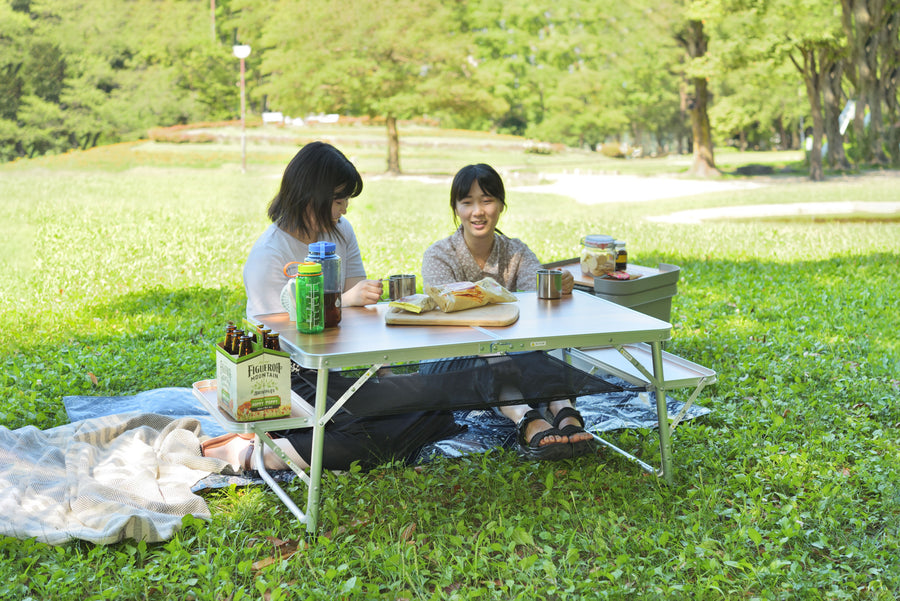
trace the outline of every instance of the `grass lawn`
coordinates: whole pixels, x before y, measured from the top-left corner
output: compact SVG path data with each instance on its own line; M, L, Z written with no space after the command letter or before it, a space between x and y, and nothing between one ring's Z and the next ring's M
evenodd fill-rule
M388 465L370 472L325 474L321 537L306 546L304 530L268 489L255 487L204 493L214 516L209 523L188 517L176 538L156 546L130 541L104 547L79 542L59 547L0 537L0 599L584 599L894 599L900 592L900 372L899 311L900 226L896 219L762 220L669 224L646 221L648 216L701 207L779 202L896 201L896 178L861 177L816 183L773 183L763 188L647 202L587 206L543 193L513 193L500 226L509 235L525 239L545 262L574 257L585 233L608 233L627 240L632 263L676 263L682 275L672 309L673 337L666 349L717 371L720 381L697 400L714 413L680 426L674 435L675 486L670 487L609 452L558 463L525 463L505 451L436 462L420 469ZM240 270L252 242L266 226L265 208L296 145L254 141L242 175L238 145L157 145L145 141L0 166L0 310L3 316L0 424L13 430L27 425L48 428L66 423L63 395L122 395L214 377L211 345L227 320L241 317L244 301ZM366 188L349 210L370 276L419 272L426 245L452 231L447 184L373 177L384 169L384 145L372 131L309 131L311 137L332 136L366 171ZM448 176L463 164L482 161L532 174L562 170L679 174L685 157L618 162L588 153L525 154L512 139L459 132L402 132L404 171ZM653 431L626 431L610 438L653 464L659 455ZM801 157L724 153L730 169L746 163L790 164ZM303 485L287 486L296 499L305 493Z

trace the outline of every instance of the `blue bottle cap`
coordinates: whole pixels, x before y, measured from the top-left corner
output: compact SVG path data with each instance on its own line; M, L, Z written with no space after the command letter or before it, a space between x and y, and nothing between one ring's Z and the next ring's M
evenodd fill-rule
M310 244L308 252L311 257L323 257L335 254L336 246L334 242L320 241Z

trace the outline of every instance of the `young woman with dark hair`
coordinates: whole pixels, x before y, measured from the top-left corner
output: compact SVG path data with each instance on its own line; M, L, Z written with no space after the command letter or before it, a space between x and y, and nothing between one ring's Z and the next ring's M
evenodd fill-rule
M280 299L281 291L288 279L283 270L286 263L307 257L309 244L318 241L334 242L342 262L343 293L341 306L359 306L378 302L383 292L381 280L368 280L362 263L360 250L352 227L345 217L350 199L359 195L363 187L362 179L353 164L335 147L321 142L313 142L303 147L286 167L278 193L270 203L268 214L273 223L262 234L251 249L243 271L247 300L246 313L248 317L284 311ZM415 412L376 417L354 417L342 409L336 413L325 429L323 463L325 469L348 469L355 460L365 469L394 459L405 460L427 443L453 436L461 430L450 411ZM202 455L225 460L236 470L249 469L254 437L238 434L228 434L205 441L201 446ZM311 428L277 432L275 442L296 465L308 467L311 457L312 432ZM293 363L292 368L292 387L302 398L313 402L315 375ZM287 465L268 448L264 448L263 460L268 469L286 469Z
M423 258L422 272L424 282L433 286L462 281L476 281L489 276L511 291L531 291L536 289L536 271L542 267L538 258L521 240L507 237L497 229L499 219L506 206L505 190L501 176L487 163L464 166L456 175L451 185L450 206L458 228L451 236L434 243L426 251ZM569 400L553 401L545 408L533 407L527 404L513 404L501 406L496 410L517 424L520 453L528 457L538 459L560 459L590 452L594 438L583 429L584 420ZM574 277L564 270L562 285L564 294L570 294L574 286ZM517 391L507 389L505 401L515 400Z

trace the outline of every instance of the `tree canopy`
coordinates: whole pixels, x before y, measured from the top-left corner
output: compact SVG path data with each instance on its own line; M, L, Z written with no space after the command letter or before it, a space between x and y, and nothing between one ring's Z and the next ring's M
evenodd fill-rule
M900 79L900 0L803 0L636 0L629 2L562 0L541 7L525 0L337 0L327 3L307 1L203 0L0 0L0 158L5 160L144 137L150 127L238 118L240 106L236 63L230 47L239 41L254 48L247 62L247 94L250 113L274 110L297 116L325 112L383 120L387 128L387 165L390 172L400 172L398 120L427 117L450 127L491 130L581 147L636 145L646 154L693 151L695 174L716 174L713 145L732 144L740 148L797 148L805 137L812 136L811 177L821 178L821 148L829 148L824 160L833 168L849 168L849 162L900 165L900 107L897 84ZM858 110L849 128L839 126L841 109L853 100Z

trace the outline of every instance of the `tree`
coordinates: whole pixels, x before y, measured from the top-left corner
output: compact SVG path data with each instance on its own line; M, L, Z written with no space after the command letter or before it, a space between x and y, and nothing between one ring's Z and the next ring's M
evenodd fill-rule
M828 69L821 73L821 84L823 100L824 124L824 132L826 139L832 141L828 146L826 155L829 167L846 170L852 168L844 152L843 137L840 128L840 119L841 105L845 101L842 89L843 62L838 60L828 64Z
M675 38L683 47L686 53L685 72L686 82L690 88L688 106L692 126L693 160L689 173L703 177L707 177L721 174L715 165L712 136L708 112L709 102L708 74L705 69L705 58L709 41L702 20L692 15L692 7L688 5L686 12L686 20L680 23L675 32Z
M5 158L65 150L144 136L149 127L201 119L228 110L228 97L237 98L237 92L222 85L224 66L234 63L225 51L202 50L210 45L208 13L198 12L192 2L139 0L124 3L114 0L0 0L0 50L8 50L0 54L0 119L5 119L0 145ZM14 123L18 129L10 140L8 123ZM237 101L229 114L237 114Z
M887 164L888 160L884 152L885 141L882 108L886 101L886 92L890 95L890 84L885 88L881 81L892 82L895 61L888 57L897 52L897 28L900 3L895 0L841 0L841 20L849 48L849 57L845 71L854 88L857 106L854 122L854 130L861 145L862 160L877 165ZM867 108L870 117L868 128L864 122ZM896 101L896 83L893 89ZM897 149L893 147L892 152L896 153ZM888 51L884 56L882 50Z
M265 25L260 41L267 50L260 67L265 80L261 90L279 110L302 114L319 111L364 115L385 120L388 137L387 172L400 174L398 119L420 116L443 108L458 112L491 113L498 104L484 90L477 64L470 60L469 38L456 28L450 4L434 0L338 0L330 3L284 4L279 6L278 17Z
M824 178L822 158L826 111L823 107L828 76L840 59L843 47L839 19L834 5L826 0L810 0L799 5L792 0L765 0L748 4L742 0L709 0L707 15L711 15L718 31L722 31L726 23L732 37L748 41L740 51L745 62L770 61L774 64L793 64L803 80L810 114L813 122L812 149L808 156L810 179L818 181ZM829 146L843 144L839 136L829 140ZM738 55L732 51L729 56L733 59ZM830 108L828 114L835 113Z

